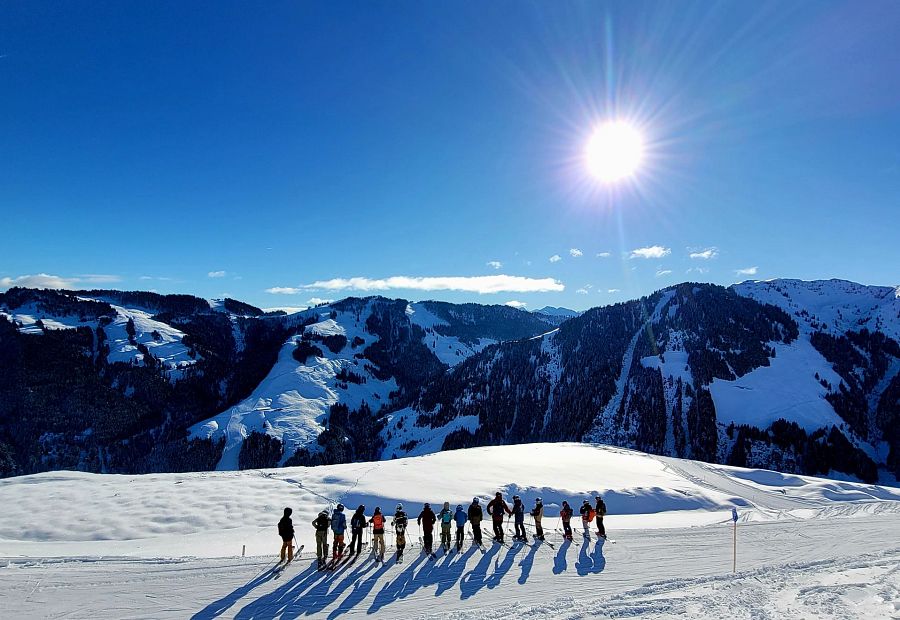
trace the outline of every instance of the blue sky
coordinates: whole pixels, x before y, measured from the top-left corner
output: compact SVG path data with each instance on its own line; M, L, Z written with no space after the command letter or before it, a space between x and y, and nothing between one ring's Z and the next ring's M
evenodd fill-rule
M900 284L897 212L900 184L900 3L890 1L757 3L360 2L170 3L27 1L0 4L0 286L113 287L236 297L264 307L292 306L357 294L583 308L628 299L683 280L733 283L750 277L845 278L871 284ZM631 181L604 187L588 174L582 152L594 126L608 119L624 119L640 128L647 143L645 162Z

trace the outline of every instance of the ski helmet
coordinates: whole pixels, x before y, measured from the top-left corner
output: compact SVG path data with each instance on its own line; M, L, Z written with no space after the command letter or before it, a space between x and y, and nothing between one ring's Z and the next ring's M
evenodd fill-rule
M499 498L502 497L502 493L499 491L497 492L496 492L495 496Z
M397 511L401 511L403 509L403 505L400 503L398 503L396 509Z
M336 510L341 511L344 509L344 505L342 503L338 503L336 507Z
M589 504L589 500L586 499L582 502L585 504Z
M359 505L357 509L357 512L364 512L365 508L365 506L363 505Z
M463 508L461 504L459 505L457 505L456 510L462 510L462 508Z
M517 495L514 495L513 498L515 500L517 500L521 498Z
M318 514L321 516L326 516L328 515L327 510L323 510Z
M427 503L424 504L424 508L430 508L430 503L425 502Z
M539 497L535 500L538 504L542 503L542 499Z
M479 504L480 502L480 501L478 497L474 497L473 500L473 504Z
M284 516L286 517L291 515L292 513L292 509L288 507L287 506L284 510Z

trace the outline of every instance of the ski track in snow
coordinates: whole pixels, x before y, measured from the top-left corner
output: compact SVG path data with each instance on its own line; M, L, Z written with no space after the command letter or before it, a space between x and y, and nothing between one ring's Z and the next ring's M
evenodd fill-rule
M493 618L498 614L520 618L648 617L653 618L900 618L900 490L882 487L652 456L622 448L573 444L533 444L446 452L425 457L314 468L136 476L94 475L68 471L0 480L0 605L3 618L235 618L244 619L316 617ZM414 543L420 534L414 520L422 501L438 489L456 504L466 491L483 497L493 489L521 493L528 504L538 492L552 508L561 496L573 501L596 485L596 471L602 471L604 497L612 510L605 522L615 545L581 537L577 515L572 525L577 537L570 543L561 540L556 509L549 508L543 524L554 549L546 545L491 545L484 554L467 542L462 552L426 559L417 545L408 546L404 565L395 564L390 533L387 563L378 566L367 556L329 572L316 571L309 521L322 506L340 501L392 509L397 497L403 499L412 520L407 539ZM278 579L271 571L279 544L273 529L285 501L293 506L298 539L307 548ZM737 573L732 575L731 504L739 507ZM55 517L22 532L23 514L37 514L35 506ZM240 552L241 543L247 541L248 557L195 557ZM137 532L152 527L157 538L130 538Z

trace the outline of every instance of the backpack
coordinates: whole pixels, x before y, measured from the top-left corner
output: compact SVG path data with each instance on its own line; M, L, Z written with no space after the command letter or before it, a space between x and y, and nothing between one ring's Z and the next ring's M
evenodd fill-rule
M453 518L453 516L449 510L445 511L442 511L441 516L441 520L443 524L450 524Z
M588 512L588 520L591 521L595 520L596 516L596 512L592 507Z
M383 529L384 525L384 518L382 514L373 515L372 522L374 529Z

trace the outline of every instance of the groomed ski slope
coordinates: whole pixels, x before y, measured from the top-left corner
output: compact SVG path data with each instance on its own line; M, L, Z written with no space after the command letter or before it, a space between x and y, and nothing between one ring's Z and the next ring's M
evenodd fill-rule
M407 459L314 468L129 476L58 472L0 480L0 607L3 617L139 618L274 618L362 616L479 618L496 616L574 618L603 617L850 617L899 618L900 606L900 489L721 466L644 454L618 448L580 444L533 444L454 451ZM424 501L469 504L474 494L487 500L497 489L522 495L528 507L541 495L548 510L545 525L555 546L490 546L485 554L466 544L462 553L426 560L418 548L418 528L410 526L406 563L377 566L368 558L330 572L315 572L311 520L329 502L382 507L389 514L400 500L414 518ZM576 510L582 498L600 491L610 511L605 524L615 544L580 538L565 544L555 530L558 503L567 498ZM279 546L275 525L284 506L292 506L299 541L307 548L278 580L267 572ZM738 507L738 574L732 575L730 508Z

